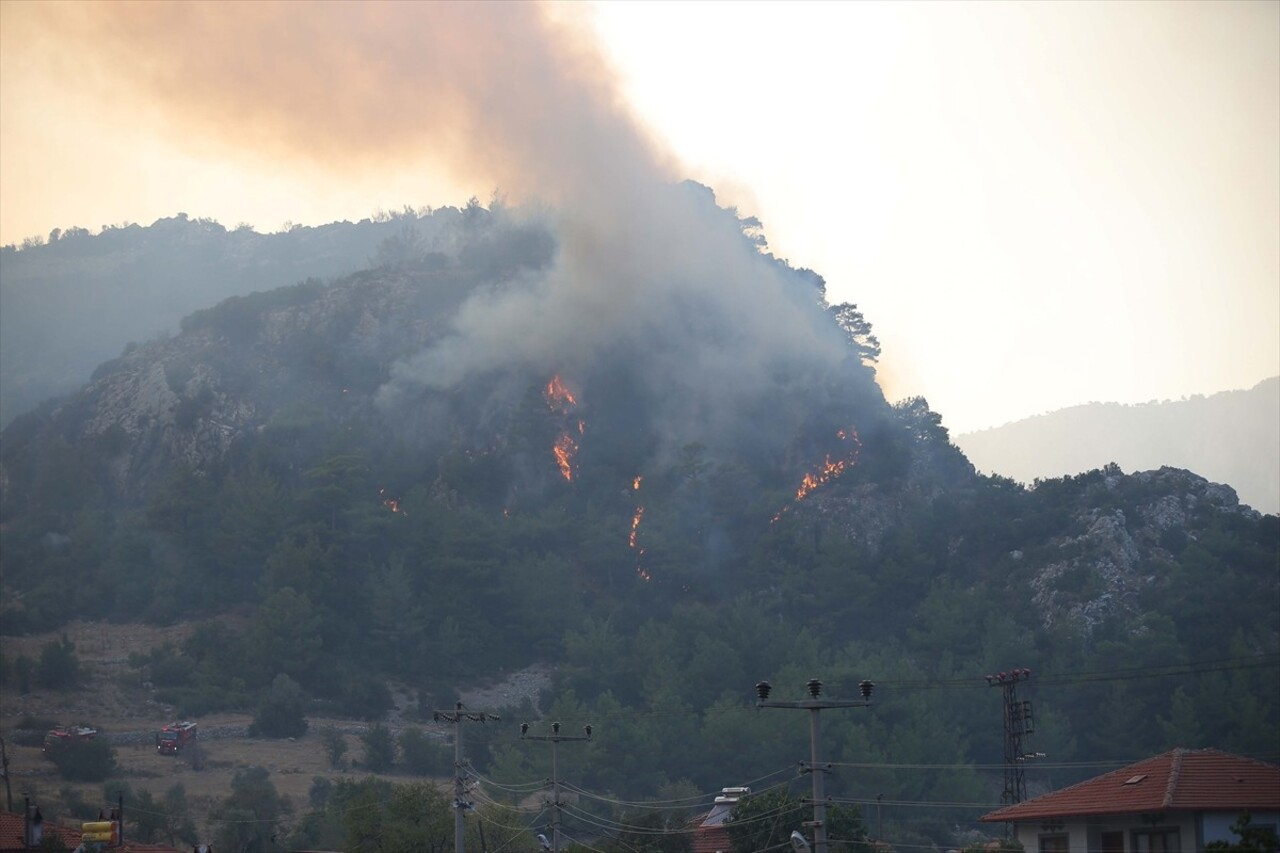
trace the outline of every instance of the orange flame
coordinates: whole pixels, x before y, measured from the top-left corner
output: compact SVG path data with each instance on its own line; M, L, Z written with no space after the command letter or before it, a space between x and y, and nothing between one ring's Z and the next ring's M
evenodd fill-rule
M641 560L646 550L638 545L638 533L645 511L644 505L637 505L634 512L629 536L629 547L636 551L636 574L642 580L647 582L652 579L650 574L641 565ZM633 480L632 485L633 491L639 491L643 478L638 474Z
M577 400L564 384L561 378L557 373L548 383L544 392L544 396L551 408L557 411L566 412L577 405Z
M842 474L848 468L850 463L846 460L840 459L833 462L829 454L825 458L821 469L812 473L806 473L796 493L795 500L802 500L816 489Z
M833 460L830 453L825 455L823 463L818 470L806 473L796 491L793 503L803 500L815 490L840 476L857 463L861 447L861 441L855 429L851 427L847 431L843 429L838 430L836 435L843 442L852 440L853 446L845 457ZM790 506L782 508L773 518L772 523L776 521L789 510Z
M635 549L637 546L637 542L638 530L645 511L643 506L637 506L633 517L629 539L630 548Z
M390 509L392 513L398 513L407 517L407 513L402 512L400 505L400 499L386 496L385 488L379 487L379 495L382 499L382 504Z
M562 415L568 415L578 403L577 399L564 383L557 373L548 382L544 390L544 398L551 410ZM568 481L572 481L574 477L573 462L579 447L578 443L566 428L557 438L552 449L562 476ZM585 434L585 420L577 419L576 428L579 435Z
M562 475L567 481L572 481L574 474L572 465L574 457L578 449L578 444L569 433L563 433L556 441L553 447L553 452Z

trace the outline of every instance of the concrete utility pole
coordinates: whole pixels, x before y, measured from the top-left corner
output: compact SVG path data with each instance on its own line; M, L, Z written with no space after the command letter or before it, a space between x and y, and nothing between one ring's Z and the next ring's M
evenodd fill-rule
M437 722L445 722L454 724L455 769L455 853L465 853L464 835L465 831L464 812L471 805L466 799L466 771L463 758L462 743L462 723L466 721L483 723L490 720L499 721L500 717L494 714L482 712L470 712L465 710L462 702L458 701L452 711L433 711L433 720Z
M550 742L552 746L552 779L553 799L551 852L559 853L560 843L561 805L558 771L558 744L563 741L591 741L593 728L590 724L584 726L585 735L560 735L560 722L552 722L552 735L528 735L529 723L521 723L521 738L527 740Z
M6 810L13 813L13 804L9 770L9 760L7 756L7 751L4 739L0 737L0 769L3 773L5 783L6 795Z
M870 697L874 686L872 682L865 680L859 683L862 700L820 700L822 682L816 678L806 682L810 699L793 702L767 701L772 687L766 680L755 685L758 697L756 708L780 708L803 709L810 711L811 762L806 771L812 774L812 791L814 818L812 822L815 853L827 853L825 775L831 768L820 763L820 710L833 708L867 707L871 705Z

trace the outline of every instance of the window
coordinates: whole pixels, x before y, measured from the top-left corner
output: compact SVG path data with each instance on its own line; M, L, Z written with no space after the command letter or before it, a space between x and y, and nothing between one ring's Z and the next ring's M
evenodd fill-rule
M1162 830L1138 831L1134 833L1134 853L1180 853L1179 833L1177 829L1160 829Z
M1055 834L1051 835L1041 835L1039 838L1039 853L1068 853L1069 849L1069 837L1065 834Z
M1100 853L1125 853L1124 848L1124 832L1113 831L1111 832L1102 832L1100 837L1101 847Z

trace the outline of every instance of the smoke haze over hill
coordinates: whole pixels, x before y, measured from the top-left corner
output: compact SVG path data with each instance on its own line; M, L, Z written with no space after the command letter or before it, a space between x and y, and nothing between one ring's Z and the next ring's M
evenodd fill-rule
M1148 470L1168 466L1190 469L1213 481L1230 485L1238 492L1241 501L1266 514L1280 513L1280 378L1271 378L1250 389L1182 400L1131 406L1110 403L1094 403L1058 411L992 429L956 436L955 442L981 471L1003 475L1026 483L1091 470L1113 461L1126 471Z
M674 410L700 422L696 433L740 419L743 397L761 394L764 376L785 385L798 369L831 370L843 357L842 343L814 309L822 291L783 280L778 265L762 261L733 218L724 216L702 193L679 189L667 160L623 107L613 77L593 47L543 6L530 4L324 4L301 11L293 4L263 3L239 8L234 16L209 4L129 4L52 6L26 10L20 21L36 35L54 30L77 36L85 54L69 64L110 77L119 99L162 104L172 127L234 156L308 162L314 169L373 170L426 153L456 175L492 181L514 200L549 203L561 249L553 270L480 295L457 316L454 336L399 366L381 399L385 407L399 406L422 389L446 389L503 365L520 364L533 375L583 371L611 347L648 357L651 381L667 389ZM741 375L759 377L742 388Z

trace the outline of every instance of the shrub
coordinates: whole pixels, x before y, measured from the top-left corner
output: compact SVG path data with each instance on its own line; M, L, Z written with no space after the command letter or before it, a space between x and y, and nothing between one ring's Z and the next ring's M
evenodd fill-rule
M61 690L74 687L81 677L81 667L73 644L64 633L60 641L52 641L42 646L39 661L35 674L37 683L50 689Z
M89 782L100 782L114 774L117 768L114 749L102 738L62 742L51 745L47 754L54 763L63 778L70 781Z
M405 768L416 775L451 775L453 764L452 752L446 746L415 728L408 728L403 731L398 740Z
M386 726L379 723L372 726L361 738L365 748L365 767L372 772L382 772L390 769L394 762L395 754L395 743L389 730Z
M341 769L343 765L343 758L349 747L343 734L333 727L326 727L321 732L321 738L331 769Z
M306 733L308 725L304 715L305 707L305 697L300 686L285 674L277 675L259 707L250 728L250 734L271 737L299 737Z

